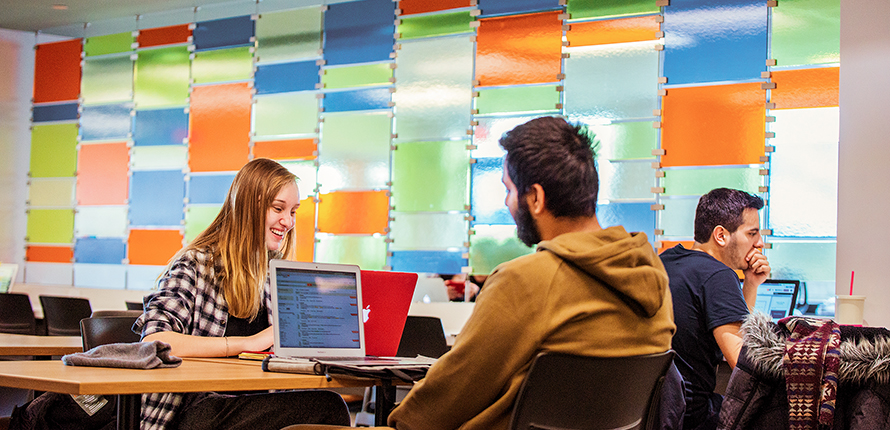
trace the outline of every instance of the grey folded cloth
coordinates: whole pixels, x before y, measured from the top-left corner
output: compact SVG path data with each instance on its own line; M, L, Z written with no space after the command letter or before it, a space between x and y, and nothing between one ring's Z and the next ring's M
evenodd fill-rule
M149 342L119 343L102 345L85 352L69 354L62 357L64 365L81 366L106 367L142 369L167 368L177 367L183 362L181 358L170 354L171 348L169 344L157 340Z

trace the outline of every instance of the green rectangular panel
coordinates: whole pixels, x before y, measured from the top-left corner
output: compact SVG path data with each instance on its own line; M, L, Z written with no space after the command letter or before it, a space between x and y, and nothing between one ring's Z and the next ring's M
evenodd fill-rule
M31 142L30 177L34 178L51 177L75 177L77 156L76 147L77 143L78 125L74 123L62 123L64 124L32 125Z
M176 170L185 168L187 166L188 154L188 148L184 145L161 145L157 146L136 146L131 149L131 170Z
M775 58L779 67L814 64L835 63L840 62L840 0L781 0L779 7L770 8L772 12L771 50L771 58Z
M298 177L298 187L301 199L306 197L315 195L315 189L317 185L317 172L318 168L315 160L305 160L301 161L280 161L279 163L293 173Z
M396 30L401 36L401 40L407 40L427 37L466 33L471 33L475 30L469 26L476 19L468 12L454 12L412 17L407 17L401 18L401 22Z
M597 168L600 182L598 199L603 200L654 200L655 197L651 190L655 183L655 173L650 161L610 162L603 160L597 160Z
M87 57L115 53L128 52L133 50L132 46L135 41L131 31L130 32L120 33L108 35L91 37L86 38L84 44L84 52Z
M664 210L659 211L656 219L657 223L656 228L664 230L664 236L677 236L691 239L694 235L694 224L695 210L698 202L698 198L686 198L682 199L664 199L661 201L664 206Z
M665 195L693 195L700 196L707 193L712 189L724 187L743 190L750 193L759 193L759 187L763 185L763 179L758 168L739 167L741 168L713 168L691 169L666 169L662 185L665 189Z
M316 253L315 261L324 263L355 264L365 270L383 270L386 265L386 245L384 236L318 235L315 249Z
M28 192L28 201L31 207L42 206L57 206L70 207L74 205L74 189L76 181L75 178L33 178L30 182Z
M319 150L319 165L318 181L322 192L346 189L382 189L390 179L390 161L391 119L388 113L349 114L330 114L325 116L323 124Z
M74 218L74 209L30 209L28 212L26 241L30 243L63 244L70 244L73 240Z
M602 122L606 120L649 118L658 106L659 51L654 50L652 41L631 43L588 46L567 49L571 57L565 60L565 107L567 115L588 119L593 122Z
M185 230L184 234L186 242L190 242L200 234L205 229L209 226L219 213L221 205L190 205L186 208L185 219Z
M319 50L322 46L322 13L320 7L311 7L309 8L261 14L256 22L257 56L257 62L260 63L316 57L320 56Z
M200 84L229 81L246 80L252 78L253 68L253 54L250 47L236 47L238 48L221 49L196 52L191 67L191 76L195 84Z
M134 90L134 100L137 108L182 106L186 104L189 96L190 74L190 53L187 46L175 46L166 48L139 50L135 65Z
M394 219L390 224L391 230L390 234L393 241L390 246L390 250L444 250L464 247L468 239L468 222L465 218L467 213L412 213L392 212L391 214Z
M770 240L772 248L765 250L765 254L770 264L771 270L771 277L775 279L798 279L806 281L835 281L836 271L836 241L831 240L821 241L778 241Z
M331 89L355 87L379 85L388 85L393 75L392 63L380 63L355 66L324 68L321 80L325 89Z
M589 18L595 18L630 15L658 13L660 10L655 1L649 0L570 0L567 5L567 11L570 15L570 19L575 20Z
M426 211L463 211L469 202L468 198L469 178L469 152L466 148L468 141L456 141L399 143L393 153L392 186L391 204L400 212Z
M524 245L516 236L516 227L512 225L474 225L474 234L470 237L469 259L473 274L490 274L497 265L521 256L534 252L535 248Z
M532 86L499 88L479 91L479 95L476 99L476 107L480 115L481 114L532 112L544 112L558 110L556 105L560 103L560 94L554 85L545 85L543 86Z
M86 58L82 69L81 94L84 105L108 103L113 102L129 101L133 99L134 62L129 55L98 58Z
M589 130L595 134L595 150L597 159L618 160L652 159L652 150L656 149L658 135L656 129L652 127L652 121L636 121L634 122L620 122L603 125L590 125ZM573 122L581 122L578 117L569 116L569 120Z
M260 136L293 135L298 134L314 134L318 125L318 100L315 92L301 92L259 96L255 97L254 116L254 127L255 135Z
M126 237L128 233L129 222L128 221L128 206L121 205L119 206L78 206L74 221L75 233L75 237L85 237L89 236L100 237Z

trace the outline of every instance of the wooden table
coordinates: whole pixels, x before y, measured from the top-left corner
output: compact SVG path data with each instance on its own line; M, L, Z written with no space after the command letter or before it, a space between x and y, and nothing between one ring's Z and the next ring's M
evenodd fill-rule
M82 341L80 336L44 336L12 334L0 333L0 356L24 356L28 355L41 356L59 356L71 353L82 352Z

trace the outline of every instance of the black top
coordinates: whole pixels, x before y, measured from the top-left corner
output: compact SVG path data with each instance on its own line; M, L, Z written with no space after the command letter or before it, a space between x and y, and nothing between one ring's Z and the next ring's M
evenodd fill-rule
M268 319L267 309L264 306L258 313L255 319L251 323L246 319L239 318L229 315L227 322L224 336L250 336L258 333L270 326Z

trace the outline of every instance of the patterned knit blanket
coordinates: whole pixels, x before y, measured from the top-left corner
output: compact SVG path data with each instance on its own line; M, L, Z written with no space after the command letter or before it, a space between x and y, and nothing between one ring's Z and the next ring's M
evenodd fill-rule
M792 334L786 339L783 360L789 406L789 430L806 430L829 429L833 425L835 405L838 383L838 370L840 363L839 347L841 338L839 327L834 321L791 316L780 320L778 324L783 326Z

